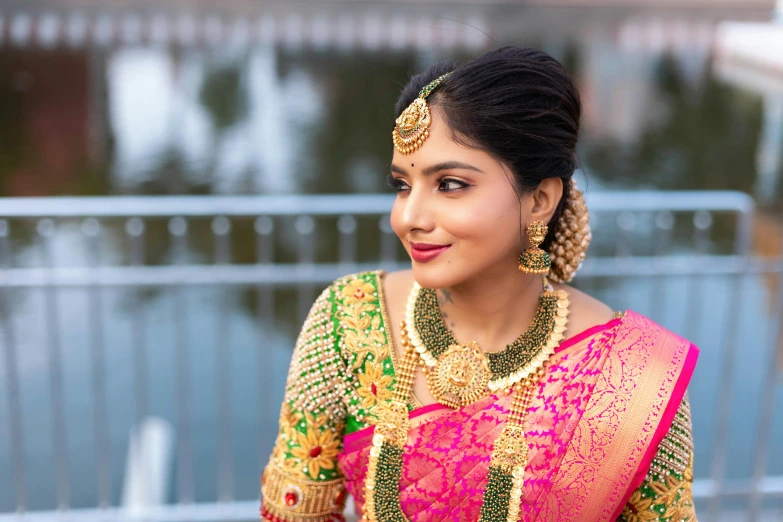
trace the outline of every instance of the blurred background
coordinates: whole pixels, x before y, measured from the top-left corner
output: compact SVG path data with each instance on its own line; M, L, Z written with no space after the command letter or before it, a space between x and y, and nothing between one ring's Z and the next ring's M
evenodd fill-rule
M410 264L387 222L393 194L384 184L392 149L393 103L408 77L441 58L470 59L485 50L507 44L541 48L561 61L579 83L584 107L578 178L587 195L595 240L575 284L616 308L638 310L702 347L701 358L690 387L696 449L694 493L700 521L783 520L783 283L783 2L773 0L329 1L274 2L242 0L3 0L0 13L0 521L42 519L251 520L258 518L259 476L272 448L287 369L295 337L314 298L334 277L365 269L403 269Z

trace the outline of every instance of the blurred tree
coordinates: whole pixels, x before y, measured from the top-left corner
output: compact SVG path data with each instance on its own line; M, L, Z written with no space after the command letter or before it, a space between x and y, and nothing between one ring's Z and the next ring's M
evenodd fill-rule
M11 173L21 168L23 163L23 113L22 108L23 94L19 87L18 82L14 81L16 69L13 56L9 50L0 51L0 194L7 197L8 193L7 181Z
M687 83L675 59L670 55L665 55L660 62L656 77L656 94L661 113L655 122L642 132L638 141L628 144L605 142L586 144L581 156L586 159L589 173L597 173L599 177L618 186L632 188L648 186L657 190L738 190L751 194L755 181L755 160L760 134L762 114L762 102L760 98L718 80L708 66L693 85ZM729 216L716 216L711 237L714 249L732 251L736 222ZM692 223L677 222L675 240L683 245L692 242Z
M211 177L213 183L217 182L218 172L216 172L224 137L229 130L246 119L249 103L247 90L243 78L243 71L248 71L247 56L241 59L227 64L222 64L208 72L204 80L199 93L199 100L209 116L215 133L206 173Z
M687 84L674 58L668 55L661 60L656 79L657 94L663 114L659 123L652 125L642 133L638 141L627 145L602 142L586 146L583 154L590 168L602 178L623 186L653 186L658 189L733 189L751 193L755 177L755 157L761 125L762 110L761 99L717 80L708 66L694 86Z
M209 115L213 125L218 132L224 131L244 120L248 106L248 97L242 78L242 72L248 64L243 60L225 65L221 65L209 71L204 80L199 93L199 100Z
M285 68L302 66L317 79L323 99L324 113L315 126L309 130L306 148L309 152L296 170L310 174L302 180L301 191L305 193L357 193L356 181L351 178L351 172L356 172L356 164L369 167L365 174L374 178L375 182L364 180L361 184L365 191L377 192L383 190L386 167L383 163L390 160L391 147L390 130L393 123L393 107L400 90L407 79L412 57L407 53L380 55L366 51L347 54L307 52L281 58Z

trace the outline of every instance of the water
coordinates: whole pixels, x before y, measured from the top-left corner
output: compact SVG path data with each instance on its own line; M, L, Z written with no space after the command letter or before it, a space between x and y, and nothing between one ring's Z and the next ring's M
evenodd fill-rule
M560 59L579 82L585 108L579 154L593 190L618 188L735 189L754 195L771 211L779 209L780 183L760 184L757 163L767 105L757 92L724 79L711 52L716 24L723 18L765 18L766 13L742 12L597 10L494 7L477 14L468 8L426 15L422 26L441 36L434 40L398 39L400 23L380 17L381 44L358 38L350 45L319 43L317 22L308 30L288 22L278 42L235 45L151 47L126 43L112 47L0 46L0 195L375 193L385 191L384 178L391 152L390 133L394 100L409 74L442 57L462 58L505 43L541 47ZM189 399L196 500L217 499L217 446L229 441L237 500L257 497L259 472L271 449L288 358L299 325L292 293L278 293L278 322L259 325L254 290L194 288L182 296L189 312L186 329L176 329L177 297L171 290L105 290L99 317L90 307L90 292L66 289L57 293L58 335L63 356L63 381L72 507L94 506L96 487L90 341L97 325L105 339L113 503L119 502L127 435L135 416L132 386L134 311L144 316L148 380L148 412L176 423L178 346L188 349ZM690 389L694 413L697 478L707 476L714 436L718 368L724 349L732 281L714 276L698 282L684 279L583 282L584 287L616 308L631 308L649 315L702 347L702 355ZM11 315L17 338L29 509L53 509L55 501L47 345L51 323L43 322L44 291L16 291ZM776 281L753 277L743 282L740 346L733 392L728 475L741 478L751 474L758 421L758 384L765 374L767 336ZM67 227L56 236L55 262L63 267L94 262L75 229ZM13 223L14 266L38 266L43 262L33 227ZM100 263L128 263L121 223L107 223ZM230 361L231 428L216 424L220 360ZM150 226L146 246L149 264L169 264L170 250L162 227ZM238 224L233 234L232 261L247 264L255 259L249 233ZM204 224L195 224L190 258L211 263L212 246ZM729 252L733 228L717 220L708 248L714 253ZM15 509L11 472L0 474L0 512ZM359 259L374 259L377 236L368 225L359 240ZM595 252L608 254L613 228L597 222ZM0 441L9 440L6 386L0 389ZM295 255L288 239L280 237L276 261L289 262ZM693 240L675 227L675 249L688 252ZM778 443L767 473L783 473L783 456ZM769 237L781 235L774 225L753 246L764 254ZM10 447L0 445L0 470L11 470ZM775 416L772 441L783 440L783 415ZM317 247L319 260L335 254L327 239ZM461 47L446 46L448 31L460 36ZM415 9L396 6L396 15L416 17ZM664 307L653 309L654 291L662 291ZM356 24L339 17L341 30ZM297 41L296 31L317 35Z

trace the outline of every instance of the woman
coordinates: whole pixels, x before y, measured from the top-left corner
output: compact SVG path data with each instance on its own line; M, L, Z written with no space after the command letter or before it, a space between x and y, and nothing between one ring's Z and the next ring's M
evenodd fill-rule
M542 51L505 47L459 66L450 62L436 64L410 80L397 102L390 184L397 192L390 224L412 258L412 270L389 273L380 270L349 275L335 281L316 299L297 341L280 418L280 435L262 478L262 519L277 521L339 521L349 492L359 512L366 521L606 521L695 520L691 495L692 441L686 389L699 352L695 346L633 311L619 313L566 284L581 263L591 236L583 197L572 181L581 107L577 89L560 64Z

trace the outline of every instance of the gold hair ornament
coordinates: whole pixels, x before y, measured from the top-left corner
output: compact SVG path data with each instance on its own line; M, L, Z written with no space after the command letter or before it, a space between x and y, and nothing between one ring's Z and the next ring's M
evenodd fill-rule
M552 263L549 279L557 283L566 283L571 281L585 258L587 250L592 238L589 222L589 215L583 194L577 187L573 176L569 182L569 190L565 206L559 220L559 226L548 249Z
M412 153L420 147L429 135L429 129L431 122L431 114L426 99L451 73L451 71L437 78L422 88L417 97L402 113L395 121L395 127L393 131L393 142L396 149L403 154Z

